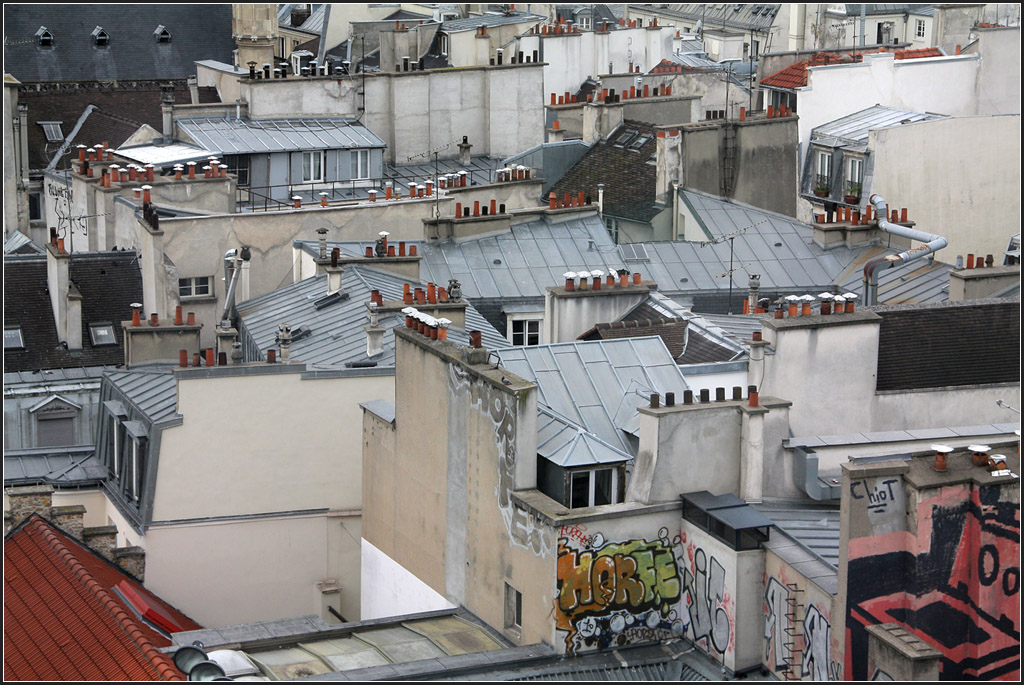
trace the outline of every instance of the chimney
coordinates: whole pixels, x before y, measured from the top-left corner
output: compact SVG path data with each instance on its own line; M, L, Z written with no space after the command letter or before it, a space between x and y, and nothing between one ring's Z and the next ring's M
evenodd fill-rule
M10 506L10 512L12 517L11 524L12 528L17 526L34 513L38 514L44 518L50 519L52 506L52 495L55 489L50 485L33 485L31 486L18 486L6 488Z
M744 314L749 314L754 313L758 303L760 283L759 274L751 274L748 283L748 297L747 301L744 305Z
M140 547L134 546L115 549L113 554L114 558L114 563L124 571L140 582L144 581L145 561L145 550Z
M935 450L935 461L933 467L936 472L946 472L948 465L948 456L953 450L953 448L947 445L941 444L934 444L930 446L934 452Z
M366 353L367 357L373 357L383 353L383 340L385 329L378 324L377 302L371 302L367 305L369 313L369 324L364 327L366 334Z
M173 118L174 90L174 86L162 86L161 91L162 131L162 144L167 145L173 141Z
M282 363L288 363L290 355L290 346L292 337L290 324L279 324L279 328L276 341L280 347Z
M468 167L471 162L471 155L470 153L472 146L468 141L468 136L463 136L462 142L458 144L459 150L459 163L461 166Z
M72 350L82 349L82 329L81 296L78 290L70 280L70 268L71 256L63 249L62 240L58 240L58 245L46 244L47 258L47 285L50 297L52 312L59 340Z

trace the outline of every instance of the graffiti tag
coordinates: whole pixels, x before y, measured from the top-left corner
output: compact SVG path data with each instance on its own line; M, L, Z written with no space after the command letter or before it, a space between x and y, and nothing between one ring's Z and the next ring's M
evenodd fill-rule
M687 608L689 613L690 625L695 643L704 642L707 649L713 648L722 655L728 649L730 634L730 621L724 605L725 597L725 569L714 557L710 557L710 566L707 556L702 548L697 548L693 554L694 573L686 571L684 581Z
M787 660L790 656L790 649L787 643L785 630L788 626L787 611L787 601L789 597L789 589L772 576L768 582L765 592L765 627L764 634L766 663L772 666L773 670L788 670L789 666Z
M802 670L802 677L810 676L812 680L829 680L829 660L830 624L823 614L813 604L808 607L804 620L804 656Z

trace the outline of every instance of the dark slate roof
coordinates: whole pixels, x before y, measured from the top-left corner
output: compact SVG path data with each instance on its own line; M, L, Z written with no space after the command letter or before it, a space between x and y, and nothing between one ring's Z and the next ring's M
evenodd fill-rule
M647 161L656 153L656 137L654 127L640 122L627 120L605 139L594 144L591 148L551 189L561 199L566 193L575 194L582 191L596 203L598 195L598 183L604 183L604 214L647 223L662 210L655 206L657 176L656 167ZM650 138L638 149L629 149L629 143L639 139L635 137L624 146L617 143L628 130Z
M882 318L879 343L877 390L906 390L935 387L1020 382L1020 301L980 300L911 307L895 306L873 308Z
M162 115L160 103L160 84L155 82L137 86L89 86L41 90L22 88L19 92L19 103L27 104L29 121L28 129L29 161L30 169L45 169L61 147L61 143L48 142L43 128L38 122L62 122L61 131L66 138L72 136L77 122L83 121L67 148L71 160L78 158L74 146L80 143L90 146L105 142L117 148L143 125L147 124L158 131L162 131ZM187 86L179 83L175 89L175 103L188 104L191 100ZM215 87L204 87L199 89L201 102L219 102ZM54 168L67 168L62 162Z
M232 36L232 10L230 4L4 4L4 69L22 82L52 82L103 81L141 79L183 79L196 73L194 61L208 59L230 63L235 46ZM43 25L53 36L53 47L41 47L35 34ZM109 46L97 47L91 34L98 25L109 35ZM169 43L158 43L153 34L160 24L172 35Z
M25 350L4 350L4 371L26 371L57 368L123 364L123 333L119 322L131 317L130 303L142 301L142 279L135 252L101 252L71 255L70 278L82 295L83 350L71 351L59 347L57 333L47 287L47 257L39 256L6 258L4 262L4 326L21 326ZM89 335L89 323L110 322L118 342L116 346L93 347Z
M608 340L635 337L657 336L661 338L673 358L678 357L686 347L687 329L687 322L683 320L668 320L660 318L656 319L637 319L623 320L607 323L598 323L594 328L579 336L579 340Z

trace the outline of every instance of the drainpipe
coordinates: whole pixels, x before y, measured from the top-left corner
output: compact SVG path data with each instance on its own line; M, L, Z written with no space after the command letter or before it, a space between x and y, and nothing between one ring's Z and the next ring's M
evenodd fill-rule
M890 255L870 260L863 266L865 305L877 305L878 272L888 268L930 255L947 245L947 238L891 223L887 219L887 203L879 194L872 194L869 201L874 206L878 219L878 227L885 232L925 243L895 255Z
M794 454L793 465L793 473L794 483L812 498L819 501L839 500L841 496L841 484L837 482L827 482L818 476L819 470L818 457L812 448L797 447L792 449Z
M673 199L672 239L674 241L679 240L679 209L678 192L679 184L677 181L673 181L672 185Z

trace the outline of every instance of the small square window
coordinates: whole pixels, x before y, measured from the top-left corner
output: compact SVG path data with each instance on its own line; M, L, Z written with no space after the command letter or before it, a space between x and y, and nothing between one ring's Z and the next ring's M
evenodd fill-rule
M513 320L511 323L511 337L510 341L513 345L517 346L540 345L540 320L531 319L529 320Z
M110 323L98 323L89 325L89 331L91 343L95 347L116 345L117 341L113 325Z
M179 296L183 298L194 297L206 297L211 295L211 277L205 276L203 277L179 278Z
M4 350L19 350L24 349L24 343L22 333L20 326L15 327L5 327L4 332Z
M36 122L43 127L46 138L48 142L63 142L64 138L61 128L62 122L58 121L54 122Z
M519 631L522 627L522 594L506 582L505 587L505 628Z

